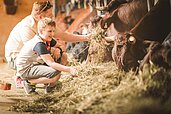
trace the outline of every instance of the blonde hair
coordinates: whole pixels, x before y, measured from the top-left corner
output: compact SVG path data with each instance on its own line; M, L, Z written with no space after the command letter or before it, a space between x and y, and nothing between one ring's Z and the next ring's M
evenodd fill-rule
M48 1L39 2L41 1L35 1L37 2L34 2L32 9L31 15L35 18L36 16L41 14L42 13L46 11L52 7L51 3Z
M49 18L46 17L38 21L38 33L40 33L40 29L41 30L46 27L49 26L56 27L56 24L54 20L50 18Z

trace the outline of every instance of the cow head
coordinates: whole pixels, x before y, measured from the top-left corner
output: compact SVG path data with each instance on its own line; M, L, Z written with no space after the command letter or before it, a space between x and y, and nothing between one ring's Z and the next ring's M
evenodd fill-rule
M100 21L100 25L102 29L106 29L117 19L115 19L117 16L114 10L114 14L111 14L107 13Z
M93 28L97 27L102 19L102 17L97 15L95 16L90 18L90 22L91 22Z
M114 60L115 61L117 66L120 69L124 69L122 70L128 71L132 69L132 70L136 70L136 69L139 65L139 60L142 60L145 55L146 51L145 50L145 46L143 42L139 39L138 39L130 33L118 33L115 38L114 45L114 47L112 51L112 56Z
M148 52L145 56L142 63L141 62L140 69L144 68L143 67L145 63L146 64L150 62L150 61L154 64L160 67L166 68L167 69L171 68L171 48L170 46L166 46L154 41L153 41L149 47L148 50Z
M88 42L80 42L76 44L75 45L71 52L73 56L77 61L82 63L84 61L87 59L89 45Z

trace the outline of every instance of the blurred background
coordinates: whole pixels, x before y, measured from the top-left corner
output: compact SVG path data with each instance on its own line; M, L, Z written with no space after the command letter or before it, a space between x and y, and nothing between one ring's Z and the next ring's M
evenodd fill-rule
M30 14L32 7L33 3L36 1L47 1L45 0L0 0L0 41L0 62L4 62L5 61L4 57L5 51L5 44L8 38L9 34L12 29L21 19ZM88 9L89 5L87 4L90 2L100 3L100 1L98 0L49 0L53 5L53 12L54 16L57 21L57 24L61 30L65 31L68 27L64 21L64 18L71 15L74 20L80 13L81 11L82 15L86 15L86 12L91 12L91 8ZM102 0L103 2L103 4L108 2L111 0ZM69 32L72 32L74 26L70 28L71 31ZM85 16L81 16L82 19ZM77 26L75 23L75 27ZM75 11L74 12L74 13L71 12ZM84 11L87 10L89 11Z

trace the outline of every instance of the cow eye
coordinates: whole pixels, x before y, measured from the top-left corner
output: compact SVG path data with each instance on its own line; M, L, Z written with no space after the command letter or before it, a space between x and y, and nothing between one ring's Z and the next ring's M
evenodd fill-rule
M135 44L136 42L136 41L135 37L131 36L128 38L128 42L131 44Z

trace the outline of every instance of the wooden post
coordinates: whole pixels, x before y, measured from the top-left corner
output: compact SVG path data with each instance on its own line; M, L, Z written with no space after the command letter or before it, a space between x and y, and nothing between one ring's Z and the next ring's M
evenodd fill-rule
M84 0L84 8L86 9L87 8L86 4L86 0Z
M107 6L107 0L104 0L104 6Z
M82 8L81 7L81 3L80 0L78 0L78 9Z
M93 7L90 5L89 6L90 8L90 12L94 11L93 10ZM90 4L92 4L93 1L91 0L89 0L89 4Z
M53 19L55 19L56 18L58 10L58 6L57 8L58 4L57 6L57 0L52 0L53 8L52 7Z
M96 0L96 7L100 7L100 0ZM101 12L97 10L97 15L100 16L101 14Z
M71 10L70 5L72 4L68 3L65 5L66 12L66 16L69 16Z

